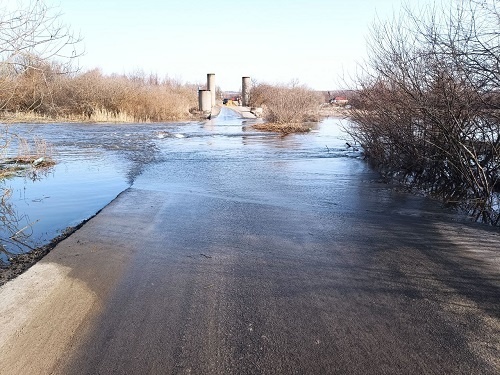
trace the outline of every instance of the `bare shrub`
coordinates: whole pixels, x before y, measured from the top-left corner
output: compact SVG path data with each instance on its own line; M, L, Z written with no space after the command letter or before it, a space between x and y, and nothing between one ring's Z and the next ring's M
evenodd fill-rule
M457 6L439 10L433 7L426 7L418 11L407 7L391 21L375 24L371 31L370 56L358 79L359 99L364 105L352 111L352 118L356 124L352 132L362 144L370 161L387 177L398 180L442 198L447 202L463 206L478 220L498 225L500 218L498 199L500 157L499 84L500 48L499 13L494 0L480 2L460 1Z
M290 124L298 124L307 121L317 121L319 107L323 101L320 94L302 85L292 83L287 85L277 85L261 84L253 85L250 91L250 105L254 107L264 107L264 117L268 122L281 125Z

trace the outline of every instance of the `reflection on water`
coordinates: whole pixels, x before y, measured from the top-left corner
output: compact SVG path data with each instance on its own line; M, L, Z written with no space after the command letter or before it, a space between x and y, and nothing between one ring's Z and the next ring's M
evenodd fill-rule
M0 232L2 235L2 241L0 244L0 254L4 257L10 257L16 254L12 249L15 248L22 251L25 248L33 249L29 244L31 243L30 238L32 235L32 223L30 223L26 215L20 215L10 201L11 194L11 190L6 190L2 192L2 197L0 201L0 219L1 227Z
M344 120L326 119L311 133L283 137L279 135L260 132L251 129L252 121L239 119L232 111L223 108L218 118L203 122L153 124L22 124L12 126L11 131L29 139L37 137L47 140L54 147L54 157L58 163L44 178L35 181L19 177L1 182L3 187L11 192L0 213L2 220L0 239L4 247L0 254L0 264L8 264L9 257L47 243L69 227L75 226L96 213L130 185L140 189L197 190L204 194L221 194L232 199L248 199L279 204L287 204L281 189L287 189L303 195L303 200L313 205L319 193L324 201L330 199L329 185L333 179L352 178L368 171L365 165L358 160L359 153L347 149L345 143L349 138L338 125ZM15 238L11 236L21 230Z

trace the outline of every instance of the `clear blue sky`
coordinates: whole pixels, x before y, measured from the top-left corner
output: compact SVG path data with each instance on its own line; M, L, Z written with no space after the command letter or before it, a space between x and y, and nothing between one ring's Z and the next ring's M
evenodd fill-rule
M241 87L241 76L250 76L260 82L288 82L295 78L314 89L323 90L339 88L342 74L353 71L356 61L362 60L366 53L365 39L369 26L376 17L387 18L400 8L401 0L265 0L243 1L213 0L46 0L47 4L55 6L62 14L62 20L84 37L85 55L80 58L80 66L84 69L100 68L104 73L129 73L139 69L193 83L205 82L207 73L215 73L216 83L224 90L237 90Z

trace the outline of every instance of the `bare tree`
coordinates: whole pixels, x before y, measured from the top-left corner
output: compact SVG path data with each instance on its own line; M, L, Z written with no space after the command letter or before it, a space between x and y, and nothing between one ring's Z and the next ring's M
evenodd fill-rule
M38 75L41 82L35 82L42 85L47 78L45 67L49 65L48 61L57 61L59 65L59 73L66 73L72 71L72 61L82 53L77 49L80 45L81 38L73 33L61 20L60 14L54 9L49 7L41 0L33 0L26 3L20 1L14 6L0 8L0 93L2 97L0 109L4 109L16 92L18 85L17 77L29 74Z
M61 22L61 15L51 8L44 4L43 0L33 0L26 4L19 2L16 9L10 10L5 8L0 10L0 54L3 63L25 66L18 58L24 55L32 55L44 60L55 58L62 59L68 62L80 54L77 49L82 38L72 33L68 26Z

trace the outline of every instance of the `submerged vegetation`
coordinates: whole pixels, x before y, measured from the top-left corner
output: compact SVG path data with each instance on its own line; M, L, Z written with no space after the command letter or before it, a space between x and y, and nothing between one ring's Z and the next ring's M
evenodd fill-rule
M423 8L417 11L408 7L391 21L375 24L371 31L370 56L358 78L359 101L363 104L350 112L355 125L351 132L361 143L370 162L385 176L425 191L450 203L464 208L477 220L500 226L500 30L500 9L496 0L474 1L463 0L440 10L434 7Z
M36 138L31 142L24 138L19 137L15 137L15 142L17 145L17 155L6 155L6 150L2 150L0 162L0 181L5 178L21 174L31 178L32 179L36 179L36 177L56 164L52 156L53 154L51 146L43 139Z

